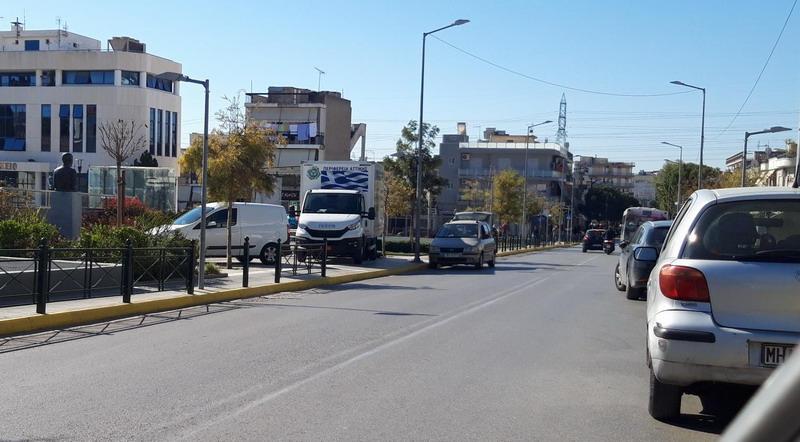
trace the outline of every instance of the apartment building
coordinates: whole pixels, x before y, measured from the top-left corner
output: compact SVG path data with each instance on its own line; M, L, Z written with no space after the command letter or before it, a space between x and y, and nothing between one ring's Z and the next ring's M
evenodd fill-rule
M98 129L104 122L122 120L139 122L147 140L147 147L162 167L177 169L179 143L181 102L178 84L156 78L162 72L182 72L179 63L147 53L145 44L129 37L113 37L104 50L99 40L62 30L26 30L21 23L14 22L10 31L0 31L0 179L5 185L31 190L49 189L48 174L61 163L61 155L66 152L72 153L80 176L81 190L86 191L88 169L94 166L110 166L115 163L102 149Z
M632 194L634 190L634 171L635 163L629 162L620 162L610 161L606 158L583 156L576 156L574 163L577 185L585 187L589 187L597 185L603 185L615 188L623 192Z
M643 207L651 207L651 205L656 199L656 187L655 182L658 175L658 171L647 171L641 170L633 178L633 197L637 199Z
M351 154L358 141L361 140L361 152L359 157L363 159L365 150L366 124L351 124L351 102L341 96L340 92L326 91L316 91L293 87L269 87L267 93L247 93L245 107L247 120L256 122L263 127L270 128L280 135L284 143L277 146L275 172L278 177L276 192L272 195L259 195L258 202L280 203L286 206L297 205L299 201L299 178L301 162L312 161L345 161L351 159Z
M528 190L545 198L557 200L563 193L567 194L566 183L570 167L571 155L568 149L556 143L540 143L533 136L529 138L524 135L513 135L491 128L484 132L484 139L471 142L466 132L466 123L459 123L457 133L444 135L439 151L442 161L440 175L448 180L448 185L438 197L438 209L441 214L446 216L469 206L471 202L465 199L464 191L467 187L477 185L486 190L490 189L494 175L505 170L514 170L524 177L525 171L525 159L527 150L527 172Z

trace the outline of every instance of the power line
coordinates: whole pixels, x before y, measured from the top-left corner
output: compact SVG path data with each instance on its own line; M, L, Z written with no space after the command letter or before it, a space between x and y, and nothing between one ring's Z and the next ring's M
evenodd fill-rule
M757 86L771 59L780 41L794 10L798 0L794 0L791 8L786 18L778 36L773 45L765 62L754 83L742 104L725 129L716 136L718 137L725 133L731 127L738 117L742 110L748 102Z
M688 93L692 91L686 91L666 93L648 94L615 93L611 92L598 91L574 87L552 82L523 73L501 65L484 58L454 45L446 41L435 35L430 36L434 38L456 50L489 65L512 74L547 85L558 87L564 89L580 92L599 95L626 97L655 97L677 95Z

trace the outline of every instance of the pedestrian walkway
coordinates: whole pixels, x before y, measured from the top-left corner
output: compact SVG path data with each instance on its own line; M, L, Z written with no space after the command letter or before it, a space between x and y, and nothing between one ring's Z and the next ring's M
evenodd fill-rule
M157 292L144 289L135 290L131 300L133 304L137 304L180 297L198 296L242 289L243 267L237 262L233 269L224 269L224 259L211 259L226 276L220 277L207 277L204 290L196 289L194 295L187 295L186 290L179 284L174 284L175 289ZM356 266L349 260L332 259L327 263L326 280L333 281L348 275L365 275L378 270L399 270L410 265L413 258L405 256L390 256ZM121 295L115 295L47 303L47 315L123 305ZM273 291L276 285L274 279L274 267L252 263L249 272L249 286L254 292L261 287L268 287ZM297 275L293 275L291 269L284 268L281 274L281 283L277 285L291 287L293 282L304 281L322 280L319 267L315 265L310 274L302 265L297 271ZM35 304L0 308L0 321L17 319L37 316Z

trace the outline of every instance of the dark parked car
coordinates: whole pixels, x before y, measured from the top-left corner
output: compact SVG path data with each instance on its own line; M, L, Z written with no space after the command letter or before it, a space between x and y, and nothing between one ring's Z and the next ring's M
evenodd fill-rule
M583 237L582 250L584 253L588 250L603 250L603 243L606 231L603 229L588 229Z
M616 288L621 291L625 291L627 299L638 299L644 294L649 276L654 266L672 221L649 221L642 224L631 238L630 242L624 240L620 244L621 251L618 264L615 269L614 278Z

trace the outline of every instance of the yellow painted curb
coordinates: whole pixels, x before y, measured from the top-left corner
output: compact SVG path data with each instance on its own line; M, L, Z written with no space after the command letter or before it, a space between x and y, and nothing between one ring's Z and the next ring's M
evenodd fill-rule
M191 295L181 295L162 299L138 301L134 297L131 303L91 308L40 315L0 320L0 336L8 336L57 329L100 322L122 318L185 308L196 306L261 296L282 292L297 291L323 286L340 284L388 276L420 270L428 266L424 264L408 264L401 267L299 281L293 281L276 284Z

